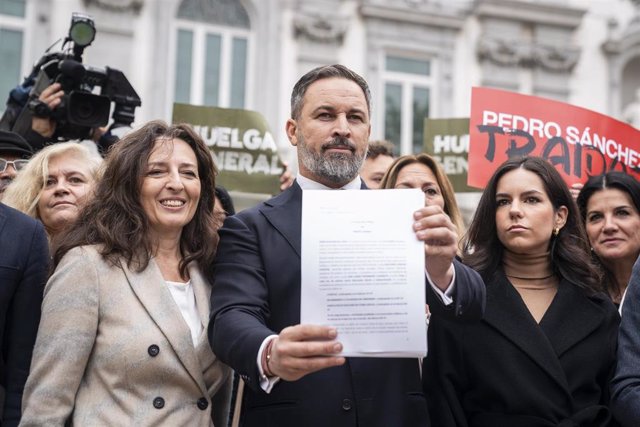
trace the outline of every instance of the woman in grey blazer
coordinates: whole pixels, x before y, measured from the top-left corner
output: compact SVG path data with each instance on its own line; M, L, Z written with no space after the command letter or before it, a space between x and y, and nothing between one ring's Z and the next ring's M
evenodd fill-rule
M42 316L29 377L24 392L22 425L79 425L96 426L135 425L176 425L223 426L226 421L229 369L218 360L209 347L206 334L209 317L210 286L200 268L211 264L217 244L214 210L214 178L216 171L210 153L201 138L187 125L169 126L156 120L129 134L116 144L108 155L103 177L96 185L95 198L87 204L74 225L58 243L54 255L55 271L45 287Z

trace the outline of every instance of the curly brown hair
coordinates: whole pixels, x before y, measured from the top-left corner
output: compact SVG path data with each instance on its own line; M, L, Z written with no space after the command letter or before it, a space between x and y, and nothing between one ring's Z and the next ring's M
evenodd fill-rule
M213 261L218 241L214 209L216 168L209 150L200 136L187 124L168 125L162 121L152 121L131 132L113 146L107 156L102 177L96 185L94 196L81 211L75 224L54 243L54 268L68 251L77 246L99 245L101 255L115 266L121 257L130 268L141 271L147 267L154 251L149 231L150 225L141 203L141 187L148 160L157 140L182 139L192 148L196 156L201 187L200 199L193 219L183 228L180 239L180 248L182 259L179 266L180 274L185 276L188 263L195 261L205 270Z

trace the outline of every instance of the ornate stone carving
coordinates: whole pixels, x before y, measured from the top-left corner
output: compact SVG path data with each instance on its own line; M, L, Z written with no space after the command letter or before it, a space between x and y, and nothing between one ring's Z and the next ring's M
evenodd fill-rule
M424 0L405 0L405 3L408 4L409 7L414 7L421 4L424 4L428 1Z
M532 46L533 61L542 68L549 71L562 72L571 72L579 60L580 52L579 48L565 47L561 47L537 44Z
M294 27L294 34L296 38L304 37L312 41L327 44L341 44L347 30L348 23L346 18L315 15L305 15L299 14L294 19L293 25Z
M144 3L144 0L83 0L86 7L92 6L111 12L128 12L130 11L136 14L140 12Z
M245 9L240 0L182 0L178 10L178 17L190 20L212 24L249 29L251 27L249 17Z
M522 42L518 43L512 40L508 40L485 36L479 40L478 49L478 56L480 60L487 60L501 66L520 66L528 68L534 68L539 67L546 70L556 72L569 72L574 68L578 61L579 57L579 49L571 47L560 47L535 43Z
M519 51L519 47L511 42L494 38L484 37L479 40L477 50L478 56L480 60L488 60L498 65L505 66L514 66L519 64L520 60L523 56Z

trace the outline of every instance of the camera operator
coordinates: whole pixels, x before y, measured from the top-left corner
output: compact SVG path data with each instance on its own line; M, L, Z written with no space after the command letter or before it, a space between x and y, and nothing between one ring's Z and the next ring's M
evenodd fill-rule
M31 126L31 130L26 130L25 135L27 142L33 147L34 151L38 151L50 143L55 141L54 136L56 129L56 120L51 117L51 112L61 104L64 94L61 84L56 82L46 87L38 97L36 102L30 105L32 111ZM90 134L91 138L98 146L101 151L104 151L115 142L116 137L111 135L107 127L96 127L91 130ZM31 107L31 105L36 105L36 107Z
M11 91L4 114L0 119L0 129L10 130L23 136L36 152L51 143L79 139L94 139L100 152L104 154L118 138L111 133L111 129L131 127L135 114L135 108L141 105L141 101L135 90L121 71L108 67L101 68L84 65L82 59L83 50L93 42L96 32L93 20L90 16L79 13L73 13L68 35L64 40L60 52L49 52L50 47L36 63L30 75L18 86ZM112 124L107 128L111 112Z

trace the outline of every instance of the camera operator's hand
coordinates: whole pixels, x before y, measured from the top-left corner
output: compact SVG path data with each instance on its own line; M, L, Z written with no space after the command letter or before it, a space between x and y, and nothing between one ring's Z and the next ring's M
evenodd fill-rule
M109 130L109 126L106 126L102 127L92 128L91 133L91 140L97 144L99 142L103 135L105 135Z
M53 83L42 91L38 99L48 107L52 111L61 103L64 93L61 89L60 83ZM36 132L44 137L49 138L53 136L56 128L56 122L52 119L53 118L33 115L32 120L32 129Z

